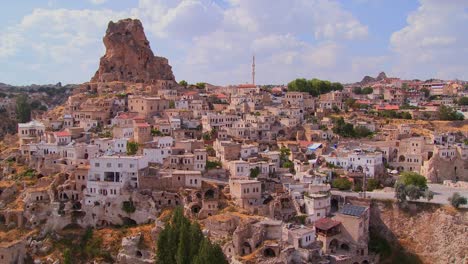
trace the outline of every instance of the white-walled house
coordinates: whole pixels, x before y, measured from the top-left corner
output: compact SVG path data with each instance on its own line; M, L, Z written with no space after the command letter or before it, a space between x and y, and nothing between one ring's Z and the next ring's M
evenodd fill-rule
M318 220L327 216L330 211L331 205L331 199L328 193L323 194L319 193L309 194L304 195L304 199L305 211L308 216L307 221L308 223L312 223Z
M144 175L147 173L148 163L147 159L142 156L101 156L101 157L90 159L90 167L86 186L87 186L85 193L85 204L89 205L95 202L102 202L109 198L116 197L122 194L122 189L127 188L139 188L139 177Z
M143 156L145 156L148 162L154 163L163 164L164 160L165 159L171 155L171 149L169 148L151 148L147 149L143 149Z

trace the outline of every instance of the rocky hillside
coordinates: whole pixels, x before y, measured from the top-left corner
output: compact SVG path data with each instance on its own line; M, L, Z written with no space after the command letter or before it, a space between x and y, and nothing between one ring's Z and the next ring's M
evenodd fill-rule
M17 129L17 124L20 118L17 114L18 110L17 98L26 98L22 104L22 109L29 113L26 115L34 117L41 114L45 111L52 109L57 106L63 104L76 86L77 85L68 85L62 86L59 82L58 84L42 85L17 86L0 83L0 140L7 134L15 134Z
M378 202L372 211L371 220L371 247L378 248L382 253L382 263L468 263L468 211L464 209L458 211L450 207L441 207L436 205L432 205L419 203L410 205L410 209L406 210L402 210L390 202L386 203Z
M115 23L111 21L109 25L103 40L106 48L106 54L101 58L99 68L95 75L90 82L111 82L115 81L144 83L152 83L158 80L173 80L175 79L167 59L163 57L154 56L144 32L142 24L138 19L124 19Z

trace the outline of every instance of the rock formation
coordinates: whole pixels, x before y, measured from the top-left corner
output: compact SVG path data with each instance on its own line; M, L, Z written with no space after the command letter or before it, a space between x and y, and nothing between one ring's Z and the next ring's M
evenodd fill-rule
M360 83L362 85L364 85L373 82L378 81L385 80L387 77L385 73L386 72L380 72L376 78L374 78L370 76L365 76Z
M144 32L142 24L138 19L124 19L115 23L111 21L108 26L105 37L103 39L106 49L106 53L100 60L100 65L95 75L90 82L111 82L116 81L153 84L158 80L173 80L175 79L167 59L163 57L154 56Z

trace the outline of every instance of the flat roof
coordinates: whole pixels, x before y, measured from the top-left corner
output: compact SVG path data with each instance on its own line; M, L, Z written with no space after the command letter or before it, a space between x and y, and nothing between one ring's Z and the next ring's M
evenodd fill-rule
M355 216L361 216L367 209L367 207L359 206L348 204L347 204L343 206L343 207L338 213L346 215Z

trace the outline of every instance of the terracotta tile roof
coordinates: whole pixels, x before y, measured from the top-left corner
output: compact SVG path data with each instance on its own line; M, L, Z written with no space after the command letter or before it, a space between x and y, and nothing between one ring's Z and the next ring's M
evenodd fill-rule
M71 136L71 134L67 131L61 131L53 133L56 135L54 136L60 137L64 137Z
M147 123L136 123L135 126L140 127L149 127L151 126Z
M385 106L379 105L381 106L375 106L375 109L378 110L399 110L399 106L397 105L383 105Z
M328 230L332 228L341 224L341 222L333 220L330 218L324 218L317 220L315 223L315 227L322 230Z

